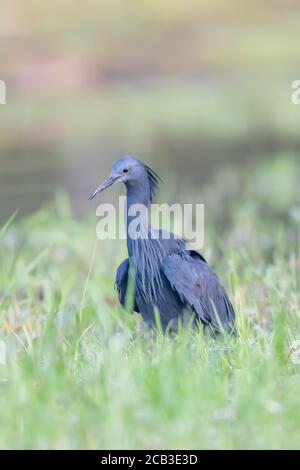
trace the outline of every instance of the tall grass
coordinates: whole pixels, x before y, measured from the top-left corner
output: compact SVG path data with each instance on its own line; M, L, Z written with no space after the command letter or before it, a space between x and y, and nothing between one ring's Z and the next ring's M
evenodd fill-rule
M125 246L119 241L95 242L95 218L89 216L77 221L63 198L58 198L57 204L22 220L12 220L1 232L1 264L0 277L1 341L6 345L6 362L0 365L0 448L7 448L236 448L300 448L300 366L297 359L297 342L300 338L299 317L299 263L297 213L298 202L294 192L281 202L280 210L271 203L278 188L267 188L267 180L261 191L257 184L255 195L251 184L228 196L228 184L218 184L218 199L229 207L226 225L219 226L219 203L207 196L208 207L205 252L229 291L236 307L239 335L236 339L215 341L204 337L201 333L184 329L174 338L164 337L159 331L151 336L143 327L138 317L124 312L118 305L113 288L115 268L125 255ZM275 178L278 161L273 168L268 168L268 177ZM259 181L254 173L248 180ZM264 203L270 201L266 212ZM267 199L264 190L270 191Z

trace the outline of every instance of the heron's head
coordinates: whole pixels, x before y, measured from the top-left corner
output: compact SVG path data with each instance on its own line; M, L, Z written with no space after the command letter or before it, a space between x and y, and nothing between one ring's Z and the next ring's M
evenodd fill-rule
M104 181L91 195L89 199L93 199L97 195L115 183L123 182L127 187L138 189L148 194L149 203L153 201L160 179L157 174L136 157L130 156L125 156L116 161L113 165L109 176Z

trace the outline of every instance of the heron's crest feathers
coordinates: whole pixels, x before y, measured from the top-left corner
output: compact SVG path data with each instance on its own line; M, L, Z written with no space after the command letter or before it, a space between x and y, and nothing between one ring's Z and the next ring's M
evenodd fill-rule
M156 172L149 167L150 166L145 165L145 167L147 174L149 182L150 188L150 203L153 203L157 192L158 191L160 182L162 182L161 178L160 178Z

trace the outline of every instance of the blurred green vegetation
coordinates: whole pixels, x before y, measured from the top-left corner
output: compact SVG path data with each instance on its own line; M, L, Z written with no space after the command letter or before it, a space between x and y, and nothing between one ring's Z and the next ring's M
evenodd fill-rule
M2 1L0 21L1 78L7 82L8 105L0 107L1 138L0 145L1 173L0 177L1 219L5 219L17 208L24 214L36 209L53 196L57 187L63 187L70 193L73 205L78 213L86 210L86 196L95 184L95 174L101 180L112 161L124 154L137 154L163 172L168 171L168 181L186 177L195 179L195 186L211 181L221 168L234 167L237 173L254 161L277 159L278 155L292 152L298 158L300 143L299 136L300 108L291 103L291 82L298 78L299 10L297 2L273 0L262 6L258 1L217 0L183 2L179 0L162 2L148 0L123 2L116 0L108 3L94 0L71 2L29 0L25 3Z
M18 208L18 216L0 230L0 339L7 346L7 362L0 365L0 448L299 448L300 426L299 364L294 361L294 343L300 340L299 232L300 214L299 185L300 107L291 104L291 82L299 77L299 2L272 0L263 5L256 0L198 1L165 0L97 1L1 1L0 28L1 79L7 82L7 106L0 106L0 219L3 223ZM175 339L147 333L136 316L129 315L119 307L113 288L115 268L125 255L125 242L96 240L94 208L86 198L107 172L113 160L128 153L136 154L153 166L164 180L158 200L166 202L203 202L205 206L205 243L203 252L222 279L232 298L238 315L239 337L231 342L211 342L196 332L182 331ZM115 202L115 190L103 196Z

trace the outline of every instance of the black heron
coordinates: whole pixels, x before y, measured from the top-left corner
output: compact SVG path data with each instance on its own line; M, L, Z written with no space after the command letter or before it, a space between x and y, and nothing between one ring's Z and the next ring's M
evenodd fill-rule
M223 331L234 333L235 315L232 305L226 293L217 276L200 253L191 247L184 239L180 238L169 232L154 229L149 225L146 217L139 223L143 226L141 232L150 236L134 237L129 233L129 227L133 217L131 209L135 203L147 208L153 202L160 180L157 174L140 160L132 156L127 156L119 159L112 167L111 174L96 190L90 197L91 200L98 194L113 184L120 182L125 184L127 193L126 218L128 259L124 260L118 268L116 276L116 284L120 301L123 306L127 306L126 294L130 283L131 273L134 273L132 306L134 311L141 314L145 322L152 327L156 321L156 311L159 312L160 320L163 330L176 328L178 322L189 317L192 323L197 324L201 323L216 333Z

